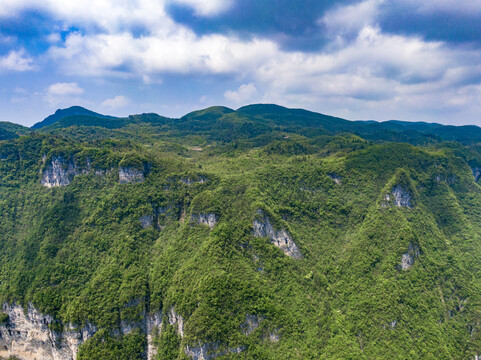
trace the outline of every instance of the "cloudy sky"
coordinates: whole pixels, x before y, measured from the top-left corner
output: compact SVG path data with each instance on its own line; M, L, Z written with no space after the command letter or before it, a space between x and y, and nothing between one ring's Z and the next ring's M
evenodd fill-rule
M105 114L123 115L153 111L166 116L180 116L192 110L214 105L223 105L235 108L251 103L275 103L289 107L298 107L352 119L394 119L433 121L450 124L481 124L481 0L366 0L360 1L296 0L0 0L0 120L31 125L60 108L77 104Z

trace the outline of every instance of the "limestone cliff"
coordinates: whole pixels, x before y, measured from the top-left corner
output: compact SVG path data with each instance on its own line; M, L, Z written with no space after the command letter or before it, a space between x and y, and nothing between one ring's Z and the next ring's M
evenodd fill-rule
M402 255L401 260L400 268L403 270L406 270L410 268L414 265L415 259L419 257L420 253L418 246L414 245L411 242L408 247L408 251Z
M49 188L61 186L65 186L69 185L75 176L82 174L88 173L90 171L88 169L77 166L73 159L66 159L61 156L53 156L51 162L45 167L43 171L41 180L41 184Z
M200 224L208 225L210 229L213 229L215 225L217 222L217 218L216 214L212 213L201 213L199 214L192 214L191 217L191 221Z
M123 184L132 182L135 183L143 182L144 180L144 172L141 170L131 167L119 167L119 183Z
M53 325L57 325L51 316L42 314L30 304L25 313L24 308L16 304L2 304L2 310L8 317L8 321L0 325L0 357L8 358L14 356L22 360L75 360L80 345L94 335L98 330L96 326L88 323L83 328L77 328L72 325L65 326L63 332L52 331ZM141 328L146 335L147 343L146 355L148 360L154 359L156 352L153 340L160 330L162 322L162 316L159 312L145 317L141 323L132 323L122 322L119 332L127 334L135 328Z
M382 201L381 206L386 207L393 205L399 207L403 207L410 208L413 206L412 201L412 195L410 191L406 188L400 185L394 185L390 193L384 195L383 203Z
M15 356L23 360L69 360L76 359L77 350L80 345L94 334L97 330L95 326L87 325L81 329L75 329L71 326L61 333L51 330L54 321L51 316L41 314L34 307L30 305L25 313L21 306L14 304L13 305L3 304L3 312L7 314L9 318L8 322L0 326L0 357L6 357Z
M302 255L300 251L290 235L285 229L275 230L270 221L268 217L263 214L262 210L258 210L257 212L261 217L261 219L255 219L253 223L254 236L259 237L268 237L275 246L279 248L288 256L298 259L302 258Z

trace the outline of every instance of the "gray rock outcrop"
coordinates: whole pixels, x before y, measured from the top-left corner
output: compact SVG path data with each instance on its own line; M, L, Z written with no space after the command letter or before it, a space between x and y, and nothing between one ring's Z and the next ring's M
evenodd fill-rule
M413 245L411 242L408 247L408 251L406 253L402 254L400 268L403 270L407 270L411 268L414 264L415 260L419 257L420 253L420 251L417 245Z
M475 180L475 182L478 182L481 177L481 168L480 168L476 166L477 167L471 167L471 169L473 176Z
M202 176L201 176L196 179L193 179L189 177L184 177L179 180L186 185L190 185L189 186L195 183L199 183L201 184L207 182L208 180L206 177Z
M241 328L245 336L246 335L247 336L254 332L259 326L261 321L263 320L262 318L256 315L252 315L248 314L245 321L241 326Z
M25 314L23 307L16 305L2 304L2 312L8 315L8 321L0 325L0 358L16 357L22 360L75 360L80 345L94 335L99 329L92 324L88 323L80 329L70 324L61 332L56 332L51 329L55 322L52 316L42 314L30 304ZM136 323L122 322L118 331L126 335L136 328L141 328L147 335L147 360L153 360L157 351L153 341L160 330L162 322L162 313L154 313L144 317L143 321Z
M67 327L64 332L58 333L51 330L50 327L54 321L52 317L48 315L43 315L36 310L33 306L29 306L26 314L21 306L15 305L2 304L3 312L9 316L9 320L6 324L0 325L0 357L6 357L14 356L28 360L32 359L41 360L75 360L78 348L83 342L95 334L97 330L95 326L88 324L81 329L76 329L72 326Z
M177 323L177 329L178 333L183 339L184 335L184 320L182 316L175 312L174 306L169 309L168 318L168 320L170 325L176 325Z
M340 185L342 181L342 180L341 176L338 175L334 173L330 173L326 175L333 180L337 185Z
M385 194L384 200L380 206L387 207L393 204L398 207L402 207L411 208L412 206L412 195L410 191L406 188L400 185L395 185L392 189L391 193Z
M74 179L76 177L80 175L92 174L98 176L104 176L114 170L112 169L108 171L104 169L94 169L89 158L87 158L86 164L82 166L77 164L74 158L65 159L63 156L52 156L51 162L45 166L42 172L41 184L49 188L69 185ZM44 165L47 158L45 154L42 158Z
M209 343L204 343L194 347L186 346L185 351L186 355L194 360L209 360L231 353L237 354L245 350L245 347L230 348L223 350L219 350L219 344L215 342L211 342Z
M148 228L152 226L153 226L154 222L154 216L152 215L143 215L145 216L141 216L139 220L143 229Z
M120 184L131 183L136 183L143 182L144 180L144 172L141 170L131 167L119 167L119 182Z
M201 213L199 214L192 214L191 217L191 221L200 224L208 225L210 229L213 229L215 225L217 222L217 218L216 214L212 213Z
M279 248L288 256L298 259L302 258L302 255L300 251L290 235L289 235L285 229L275 230L267 216L263 214L262 210L258 210L257 213L263 217L260 220L256 218L253 222L254 236L259 237L268 237L275 246Z
M69 185L75 176L88 173L90 171L86 168L78 167L72 159L68 160L65 159L61 156L53 156L50 164L45 167L42 174L41 184L49 188Z
M153 360L157 353L157 349L154 344L154 340L159 334L161 330L162 320L162 313L154 313L146 317L146 322L145 329L147 336L147 360Z

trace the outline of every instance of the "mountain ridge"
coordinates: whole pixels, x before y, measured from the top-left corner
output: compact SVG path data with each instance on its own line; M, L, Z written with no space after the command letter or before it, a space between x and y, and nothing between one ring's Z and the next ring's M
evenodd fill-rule
M244 124L244 130L251 126L250 134L254 133L265 132L267 128L272 130L281 127L294 131L298 128L308 128L315 129L320 134L325 133L332 134L345 132L352 133L373 141L394 141L407 142L415 144L433 141L459 141L463 143L470 143L481 142L481 128L475 125L464 125L458 126L424 122L420 121L413 122L398 120L391 120L379 122L372 120L349 120L302 109L288 108L274 104L253 104L240 107L236 110L221 106L214 106L194 111L179 118L168 118L154 113L131 115L127 117L114 117L93 112L87 109L76 106L65 109L60 109L42 121L34 125L32 129L39 131L51 131L74 126L80 127L93 126L121 129L127 125L148 123L152 125L161 123L171 129L189 134L188 127L195 124L194 131L209 131L209 127L226 133L240 124Z
M115 119L116 117L100 114L80 106L73 106L63 109L57 109L55 113L50 115L43 120L34 124L31 128L34 129L41 129L41 128L52 124L67 117L79 115L83 115L100 118L109 119Z

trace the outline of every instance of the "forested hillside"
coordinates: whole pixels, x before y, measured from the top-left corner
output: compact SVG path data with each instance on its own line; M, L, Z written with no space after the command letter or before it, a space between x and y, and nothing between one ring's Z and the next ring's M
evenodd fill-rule
M207 108L175 120L154 114L133 115L126 118L99 117L94 113L61 116L33 131L11 125L0 127L0 172L0 303L0 356L16 356L27 359L57 353L57 359L301 359L474 359L481 351L481 188L477 182L481 176L481 129L421 123L349 121L320 114L270 105L252 105L235 111L224 107ZM32 331L48 334L54 343L35 337L35 347L43 349L43 355L27 347ZM14 306L23 307L28 324L20 330L22 314Z

